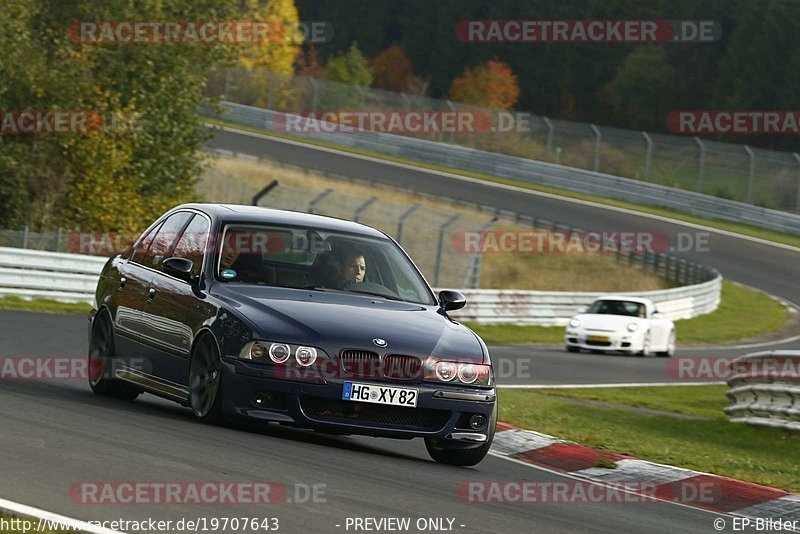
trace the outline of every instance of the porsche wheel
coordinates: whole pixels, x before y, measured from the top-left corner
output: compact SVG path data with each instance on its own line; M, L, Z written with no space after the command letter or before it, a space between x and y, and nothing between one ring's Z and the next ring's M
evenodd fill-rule
M657 356L662 357L670 357L674 356L675 352L675 348L676 340L675 332L674 330L670 332L668 343L666 350L661 352L657 352Z

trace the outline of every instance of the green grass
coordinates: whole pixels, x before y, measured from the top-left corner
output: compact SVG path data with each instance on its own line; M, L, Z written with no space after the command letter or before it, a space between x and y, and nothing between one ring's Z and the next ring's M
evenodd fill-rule
M652 461L740 479L792 491L800 491L800 434L774 429L730 423L721 409L727 404L724 386L678 386L674 387L561 390L499 390L500 420L517 426L542 432L599 449ZM613 407L592 406L571 401L566 397L591 399L705 417L709 420L688 420L666 415L650 415Z
M261 134L272 137L286 139L360 155L368 156L436 171L448 172L479 179L557 195L636 211L709 227L797 247L800 247L800 236L783 233L750 225L700 217L665 208L641 205L562 189L554 188L452 167L429 164L405 158L399 158L384 154L345 147L331 143L322 142L289 135L276 133L245 125L208 118L203 118L206 122L220 126L224 126Z
M88 313L91 309L91 305L84 303L67 303L44 299L39 299L27 300L14 296L5 296L0 298L0 310L16 310L66 314L67 313L83 314Z
M786 307L759 291L730 281L723 281L722 298L720 305L716 311L690 319L675 321L678 345L721 343L735 341L778 331L788 318ZM483 338L487 344L543 343L562 343L564 339L564 327L522 326L508 324L492 325L482 325L468 321L467 325Z

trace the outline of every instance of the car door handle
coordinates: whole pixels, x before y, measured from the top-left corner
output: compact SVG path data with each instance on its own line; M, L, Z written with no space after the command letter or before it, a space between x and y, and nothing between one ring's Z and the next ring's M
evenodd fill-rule
M125 277L121 277L119 283L119 285L118 290L121 291L124 289L126 283L126 279Z
M148 291L148 295L147 299L151 302L154 298L156 294L156 289L151 287Z

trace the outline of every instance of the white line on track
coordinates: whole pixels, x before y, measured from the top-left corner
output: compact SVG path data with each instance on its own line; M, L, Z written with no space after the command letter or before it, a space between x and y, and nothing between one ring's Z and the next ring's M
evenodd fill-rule
M121 532L101 527L84 521L71 518L26 505L3 499L0 499L0 510L13 514L21 516L33 517L40 520L39 525L46 526L55 530L70 529L81 532L86 532L92 534L125 534ZM44 528L39 529L32 529L32 531L44 530ZM45 524L49 521L50 525Z
M265 139L281 143L312 149L359 159L460 180L504 189L531 195L537 196L614 211L702 230L779 248L800 254L800 247L775 242L764 239L672 218L586 200L578 199L540 191L474 178L453 173L429 169L414 165L396 162L384 159L306 143L300 141L290 140L224 126L222 130L238 134ZM218 128L217 125L206 123L206 126ZM514 179L505 177L498 177L505 179Z

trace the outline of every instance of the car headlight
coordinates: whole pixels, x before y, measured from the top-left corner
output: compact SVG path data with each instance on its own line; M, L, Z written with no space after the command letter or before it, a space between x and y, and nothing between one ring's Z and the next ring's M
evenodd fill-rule
M631 323L627 325L627 330L630 332L634 332L638 330L639 326L637 323Z
M579 319L574 318L569 321L569 326L575 328L579 327L581 323Z
M466 385L479 386L489 386L493 385L493 375L491 366L487 365L446 361L442 361L430 359L426 366L425 380L428 381Z
M294 361L302 367L308 367L314 364L318 359L318 357L326 355L323 350L314 347L297 345L279 342L257 341L253 341L244 345L239 354L239 358L262 362L264 363L285 364L294 356Z

